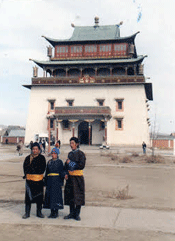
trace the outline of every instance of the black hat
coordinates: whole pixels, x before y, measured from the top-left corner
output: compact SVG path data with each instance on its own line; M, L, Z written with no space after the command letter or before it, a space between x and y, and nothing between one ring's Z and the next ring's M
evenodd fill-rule
M79 144L79 141L77 137L73 137L69 140L71 141L75 141L75 143Z
M37 146L39 150L41 149L39 143L38 142L34 142L32 146L32 148L35 146Z

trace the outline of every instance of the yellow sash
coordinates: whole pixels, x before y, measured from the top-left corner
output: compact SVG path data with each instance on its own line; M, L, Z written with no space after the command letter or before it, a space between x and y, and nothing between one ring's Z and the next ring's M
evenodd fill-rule
M46 176L59 176L59 173L50 173Z
M35 181L39 181L43 180L43 174L27 174L26 177L27 180Z
M68 171L69 173L69 175L74 176L83 176L83 170L75 170L73 171Z

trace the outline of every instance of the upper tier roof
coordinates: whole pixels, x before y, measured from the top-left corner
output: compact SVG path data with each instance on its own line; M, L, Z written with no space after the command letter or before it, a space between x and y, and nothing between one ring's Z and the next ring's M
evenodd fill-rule
M101 26L97 25L99 26L76 26L74 27L74 31L72 37L69 39L53 39L48 37L42 36L54 46L59 43L63 43L78 42L95 41L118 40L123 40L131 38L135 38L138 32L128 37L120 37L120 32L119 25L107 25Z
M116 25L108 25L104 26L75 26L73 34L71 38L69 39L72 41L76 41L93 40L102 40L115 39L120 37L120 30L118 26Z

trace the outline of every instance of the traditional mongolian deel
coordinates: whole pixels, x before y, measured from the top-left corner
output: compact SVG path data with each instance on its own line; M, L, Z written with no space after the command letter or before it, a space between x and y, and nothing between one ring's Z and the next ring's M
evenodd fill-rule
M44 204L44 208L53 209L63 209L62 189L64 178L63 162L60 159L54 160L51 159L48 163L47 165L45 179L46 187L45 200Z
M85 205L85 186L83 172L85 165L86 158L84 153L78 149L77 149L74 151L69 152L68 157L69 160L70 158L70 163L65 165L66 170L69 172L68 179L66 182L64 197L65 199L64 198L65 205L69 205L73 202L76 205Z
M31 155L27 156L25 159L23 166L24 172L26 179L26 188L25 203L37 203L42 204L43 202L43 174L45 171L46 165L46 161L44 156L39 154L36 158L35 156L32 161L30 159Z

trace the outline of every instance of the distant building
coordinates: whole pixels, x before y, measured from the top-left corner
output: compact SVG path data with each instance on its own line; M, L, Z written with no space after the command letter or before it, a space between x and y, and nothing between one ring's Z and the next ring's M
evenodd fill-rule
M24 144L25 136L25 129L24 127L16 126L9 126L5 129L4 129L1 135L1 142L4 144L17 144L21 139Z
M63 144L68 144L71 136L77 136L82 144L101 144L105 139L108 145L116 145L120 144L131 145L140 145L144 141L149 144L149 119L148 114L149 106L148 101L153 100L152 93L152 83L146 83L143 71L143 61L146 56L139 56L136 51L135 38L138 33L125 37L120 37L120 25L114 25L100 26L98 23L98 18L95 18L95 26L74 26L74 31L71 39L53 39L48 37L44 37L52 46L48 46L48 61L43 61L33 60L33 62L43 69L43 77L38 77L38 69L35 65L31 85L24 85L31 90L29 112L27 121L25 141L28 143L41 133L48 133L48 136L56 140L60 139ZM54 48L54 55L52 55L52 48Z
M154 135L154 136L152 135L150 136L151 140L151 146L158 148L168 148L166 149L173 148L174 146L175 136L171 134L172 135L157 133L159 134Z

